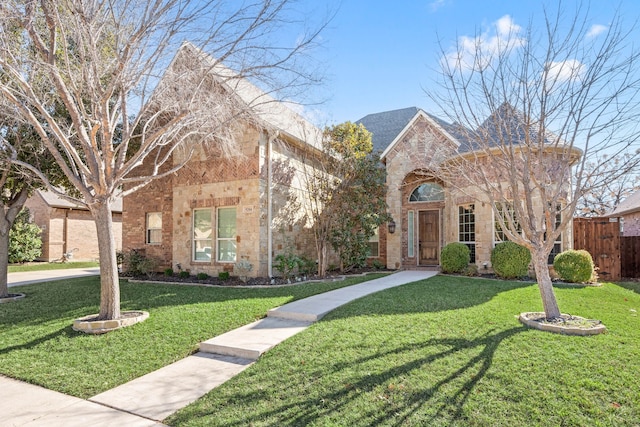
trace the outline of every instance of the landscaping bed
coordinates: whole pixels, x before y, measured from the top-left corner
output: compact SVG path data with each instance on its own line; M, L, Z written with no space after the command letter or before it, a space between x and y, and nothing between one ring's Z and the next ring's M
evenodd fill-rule
M353 269L343 274L338 271L331 271L323 278L316 275L304 276L294 276L290 278L276 277L271 278L265 277L256 277L248 278L246 281L236 276L230 276L226 278L215 276L199 277L196 275L188 275L155 273L135 276L130 276L125 273L121 274L121 278L131 281L168 283L183 284L197 284L205 286L216 286L239 287L247 286L254 287L284 286L310 282L341 280L347 277L355 277L368 274L383 273L391 273L396 270L392 270L369 268L360 268L358 269Z

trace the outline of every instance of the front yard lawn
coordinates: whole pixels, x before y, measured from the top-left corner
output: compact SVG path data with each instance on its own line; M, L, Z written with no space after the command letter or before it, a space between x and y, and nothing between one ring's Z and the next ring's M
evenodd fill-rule
M149 284L131 284L125 281L121 282L121 301L123 310L144 310L150 312L150 318L143 323L103 335L93 336L73 331L71 327L73 319L98 312L100 287L98 277L85 278L30 285L13 288L28 295L24 300L0 305L0 373L78 397L87 398L143 375L187 356L195 351L199 342L216 336L265 316L268 310L291 301L382 276L371 275L338 282L311 283L288 287L251 289Z
M245 371L164 422L176 426L475 426L640 426L640 303L640 284L605 284L601 287L557 287L556 292L562 312L602 320L608 328L608 333L589 337L563 336L526 328L516 320L519 312L543 310L536 284L438 276L434 278L371 295L338 309L313 326L276 347Z

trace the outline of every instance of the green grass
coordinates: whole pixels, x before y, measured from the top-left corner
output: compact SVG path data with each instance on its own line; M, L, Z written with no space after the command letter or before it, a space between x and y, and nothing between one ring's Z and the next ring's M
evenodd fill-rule
M565 336L524 328L516 318L520 312L542 310L537 286L524 283L438 276L434 278L371 295L335 310L318 323L274 348L248 369L164 422L176 426L593 426L640 426L640 324L637 312L640 308L640 284L606 284L601 287L558 287L556 293L562 312L603 320L609 333L588 337Z
M99 307L99 279L95 277L60 281L19 287L28 298L0 305L0 373L82 398L87 398L126 382L185 357L196 350L198 343L263 317L269 309L297 299L381 276L372 275L338 282L304 284L290 287L253 289L223 288L153 284L131 284L125 281L121 282L121 304L123 310L139 309L149 311L151 316L145 322L103 335L93 336L73 331L71 327L73 319L97 312Z
M70 269L77 268L81 268L98 267L100 263L96 262L77 262L55 263L47 263L44 262L40 263L14 264L8 266L8 273L19 272L39 271L50 270Z

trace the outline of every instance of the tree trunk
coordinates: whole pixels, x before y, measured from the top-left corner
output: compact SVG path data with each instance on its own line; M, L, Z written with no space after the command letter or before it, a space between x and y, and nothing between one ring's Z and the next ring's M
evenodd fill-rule
M1 218L2 224L0 227L0 298L8 297L8 259L9 237L9 232L11 228L11 224L6 225L9 222Z
M319 239L316 243L316 246L318 258L318 277L325 277L328 266L327 253L327 244Z
M101 294L99 320L114 320L120 318L120 292L116 253L116 247L113 229L112 215L109 201L102 201L89 206L96 224L99 251Z
M560 317L560 313L549 273L548 263L548 254L543 251L539 251L538 253L532 251L533 263L538 285L542 300L546 318L548 319Z

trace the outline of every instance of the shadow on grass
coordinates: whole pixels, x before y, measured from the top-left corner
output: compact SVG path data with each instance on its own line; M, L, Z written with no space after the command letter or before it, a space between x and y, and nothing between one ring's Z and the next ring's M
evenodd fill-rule
M29 350L39 346L51 340L54 340L60 337L68 337L79 334L72 330L71 324L69 326L60 329L43 336L33 339L33 340L16 345L5 347L0 347L0 355L9 353L16 350Z
M464 412L465 405L477 385L485 376L492 365L495 353L502 342L527 329L523 327L515 327L497 332L491 331L476 339L454 338L432 339L364 357L345 363L333 365L332 369L322 373L323 376L344 377L355 368L377 359L389 359L389 368L371 375L363 376L348 385L336 384L339 388L286 400L272 399L273 404L266 408L258 403L267 397L261 392L240 392L226 396L224 402L240 402L253 409L244 415L242 421L232 422L228 420L225 425L234 426L260 424L267 420L278 425L311 425L321 419L342 419L343 414L348 413L348 423L354 425L374 425L385 424L403 425L411 420L419 411L422 425L429 425L433 422L469 421ZM394 379L398 381L421 372L430 372L437 363L441 372L443 359L455 358L458 362L432 381L427 382L427 386L420 389L395 390L401 396L394 404L393 390L389 389L389 382ZM202 408L194 407L168 420L173 426L185 421L218 416L219 408L204 404ZM363 405L351 411L352 402L359 399L370 400L378 393L377 399L387 400L391 403L382 406L373 404ZM395 360L406 360L408 355L410 361L396 365Z
M286 298L286 302L345 286L340 282L329 282L322 284L302 284L297 286L276 288L220 288L164 284L137 284L121 281L120 285L122 310L150 310L167 307L250 299ZM3 309L0 313L0 326L37 325L61 319L71 319L95 313L99 310L100 298L100 288L99 277L90 277L56 281L55 283L43 283L21 286L20 291L25 293L27 297L17 302L3 305Z
M491 300L501 293L536 285L528 282L508 281L450 276L437 276L367 296L367 309L363 310L360 305L352 311L348 305L335 313L330 313L326 319L336 319L365 314L394 315L399 314L433 312L466 308L483 304Z
M627 281L625 282L615 282L616 285L634 292L638 294L640 294L640 281Z

